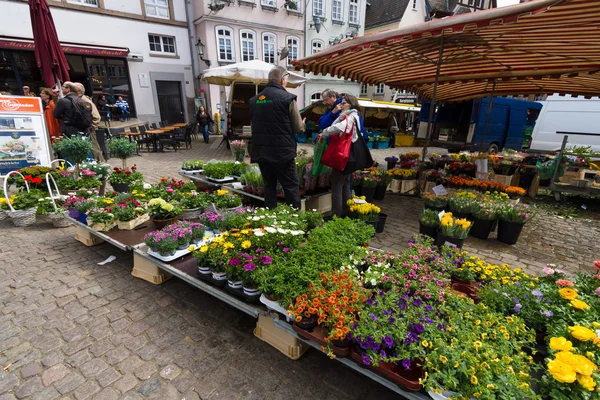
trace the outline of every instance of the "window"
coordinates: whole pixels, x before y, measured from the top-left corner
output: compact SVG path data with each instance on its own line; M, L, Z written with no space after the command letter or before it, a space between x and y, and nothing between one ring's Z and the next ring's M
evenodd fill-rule
M69 3L79 4L84 5L98 7L98 0L68 0Z
M349 24L359 25L359 9L358 0L350 0L349 13Z
M256 59L256 51L255 32L248 30L240 30L240 38L241 38L240 42L242 61L248 61Z
M150 51L153 52L176 54L175 38L174 37L149 34L148 36L149 42Z
M324 17L324 1L326 0L313 0L313 16L319 16Z
M483 8L484 6L484 0L477 0L477 7L479 8Z
M476 0L469 0L468 3L469 6L473 6L474 5L474 1Z
M343 19L343 5L342 0L332 0L332 12L331 19L337 21L342 21Z
M324 42L321 40L316 39L312 41L312 53L310 54L315 54L323 50L324 46Z
M277 7L276 0L261 0L261 5L263 6L272 7L276 8Z
M272 64L276 64L276 54L277 40L275 35L271 33L262 33L263 53L263 61Z
M412 0L412 8L413 10L417 10L417 0ZM473 0L469 0L471 1Z
M378 95L384 95L384 85L383 83L376 85L375 93L373 94Z
M233 51L233 30L230 28L222 26L217 26L216 31L217 35L216 35L218 55L218 61L229 62L235 62Z
M291 65L292 61L298 60L300 51L299 48L299 39L296 37L288 37L287 40L287 45L289 50L288 61L288 65Z
M363 83L362 82L360 90L360 94L361 96L363 95L367 95L367 84Z
M321 92L316 92L311 94L310 99L311 103L313 103L317 102L321 100Z
M298 0L287 0L285 4L287 9L291 11L294 11L299 13L303 10L301 10L302 1Z
M145 5L146 15L149 16L168 19L170 18L169 13L169 9L168 0L145 0Z

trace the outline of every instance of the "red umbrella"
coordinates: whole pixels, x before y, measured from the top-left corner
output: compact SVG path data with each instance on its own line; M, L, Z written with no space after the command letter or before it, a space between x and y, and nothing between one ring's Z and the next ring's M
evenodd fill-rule
M28 0L34 40L36 62L42 73L42 78L47 85L53 86L59 82L69 81L68 64L57 35L55 25L48 5L47 0Z

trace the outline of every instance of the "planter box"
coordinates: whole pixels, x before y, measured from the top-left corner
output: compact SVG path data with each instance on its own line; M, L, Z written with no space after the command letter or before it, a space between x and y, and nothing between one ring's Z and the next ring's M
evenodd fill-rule
M172 275L159 269L157 266L151 263L138 255L134 252L133 256L134 266L132 272L131 271L132 276L142 279L154 284L160 284L173 277Z
M254 335L277 349L292 360L297 360L308 350L309 345L303 342L296 337L275 326L273 318L262 315L259 315L257 324L254 330Z
M147 254L162 261L167 263L184 256L190 253L188 248L181 250L176 250L173 256L163 256L156 252L155 252L149 248L147 250ZM208 243L212 242L212 239L214 235L213 231L206 230L204 236L208 235L210 236L207 240L203 240L195 244L190 244L196 249L197 249Z
M125 222L119 221L117 221L117 225L118 229L123 230L132 230L144 223L148 221L149 221L150 217L148 214L144 214L133 220Z
M411 180L402 180L402 183L400 191L401 194L415 194L416 192L417 182L416 178Z

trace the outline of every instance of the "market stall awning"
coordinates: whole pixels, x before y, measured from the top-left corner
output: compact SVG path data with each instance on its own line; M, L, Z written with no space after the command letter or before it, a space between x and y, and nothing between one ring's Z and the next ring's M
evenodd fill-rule
M371 108L386 109L400 111L410 111L419 112L422 107L406 104L395 103L389 102L382 102L374 100L368 100L358 99L358 102L361 107L367 108Z
M261 84L266 84L268 81L268 75L270 71L275 65L259 60L253 60L217 67L205 70L202 75L202 79L210 84L229 86L236 82L241 82L252 83L256 85ZM288 79L288 87L295 88L308 81L304 76L290 72Z
M554 93L593 96L600 94L600 0L539 0L513 6L470 13L356 38L295 62L296 67L306 72L328 74L370 84L385 83L393 88L404 89L431 99L439 61L439 85L437 89L437 99L443 101L455 101L487 96L493 92L497 95L538 94Z

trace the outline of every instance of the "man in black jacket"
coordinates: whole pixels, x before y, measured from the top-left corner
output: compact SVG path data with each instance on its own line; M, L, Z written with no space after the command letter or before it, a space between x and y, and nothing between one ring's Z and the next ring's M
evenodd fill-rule
M250 106L252 121L252 144L251 161L259 164L265 187L265 206L274 209L277 205L276 193L277 181L283 187L286 203L299 210L301 206L295 160L297 147L295 133L305 132L305 123L301 118L296 101L296 96L286 91L287 79L289 74L285 68L278 66L272 69L269 74L269 81L264 90L250 99Z
M54 117L61 120L60 130L63 136L70 138L70 137L78 135L80 129L74 126L75 116L75 109L73 103L78 101L77 86L73 83L68 81L63 83L62 90L64 97L58 100L53 113Z

